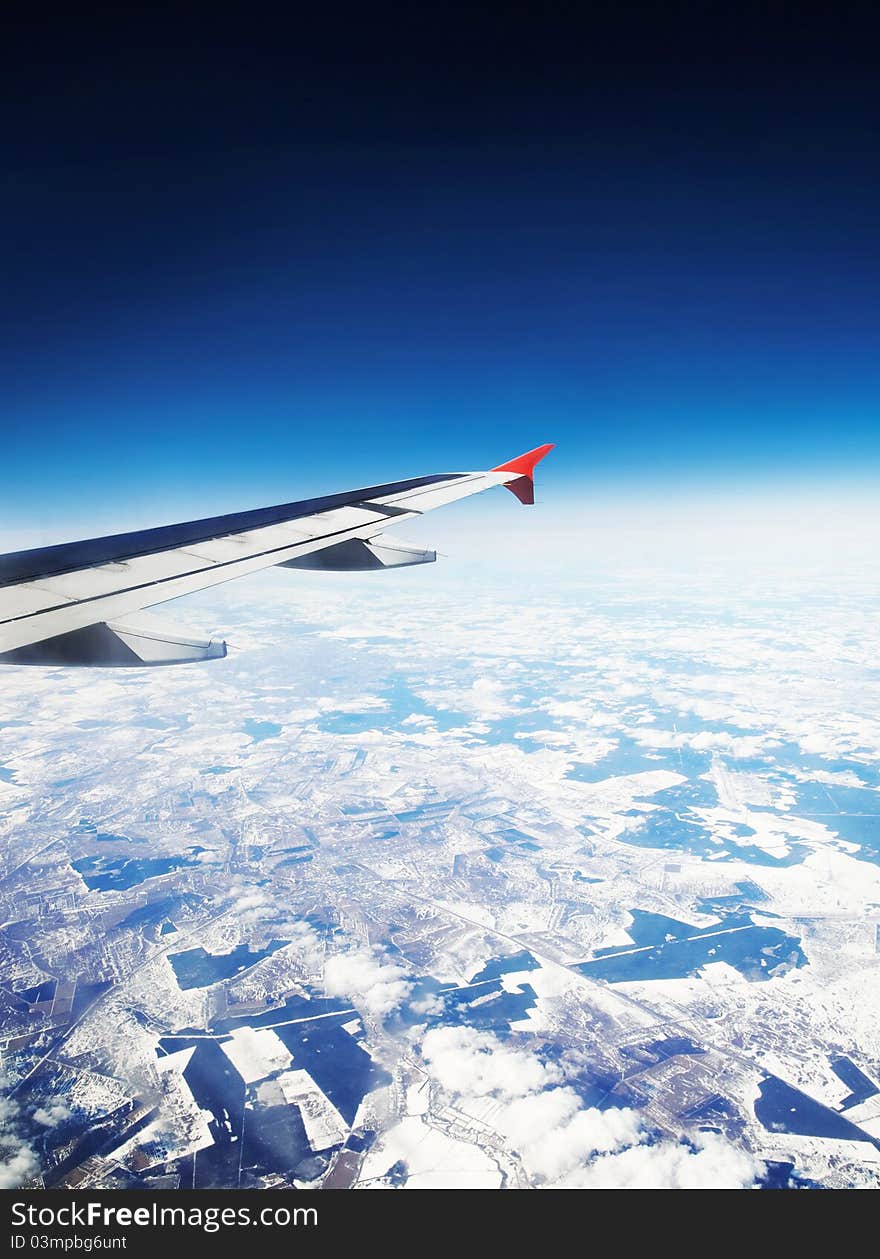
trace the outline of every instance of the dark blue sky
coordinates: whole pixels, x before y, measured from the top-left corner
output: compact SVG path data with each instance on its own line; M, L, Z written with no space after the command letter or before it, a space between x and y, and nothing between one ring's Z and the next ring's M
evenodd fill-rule
M855 18L738 14L572 18L564 5L552 20L394 5L365 18L258 20L254 13L165 23L155 17L13 24L5 56L2 284L3 527L24 529L35 518L121 520L244 506L405 475L490 465L545 440L559 443L553 474L559 487L647 484L655 487L863 478L880 470L875 42Z

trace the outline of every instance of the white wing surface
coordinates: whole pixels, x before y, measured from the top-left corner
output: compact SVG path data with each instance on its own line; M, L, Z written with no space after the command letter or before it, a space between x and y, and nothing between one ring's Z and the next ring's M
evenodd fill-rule
M134 666L192 662L226 655L223 641L204 640L160 623L141 610L273 566L350 572L434 561L437 555L384 536L388 529L431 510L500 484L509 487L524 504L533 502L533 467L553 448L548 444L489 471L426 476L304 501L169 526L8 554L0 557L0 662L12 664Z

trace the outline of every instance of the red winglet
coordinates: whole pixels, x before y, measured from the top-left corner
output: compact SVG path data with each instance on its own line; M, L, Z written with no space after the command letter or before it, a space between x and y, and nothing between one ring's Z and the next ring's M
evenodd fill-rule
M517 478L505 483L505 487L509 489L523 504L530 505L534 503L534 467L554 448L554 444L545 444L491 470L496 471L508 471L519 474Z

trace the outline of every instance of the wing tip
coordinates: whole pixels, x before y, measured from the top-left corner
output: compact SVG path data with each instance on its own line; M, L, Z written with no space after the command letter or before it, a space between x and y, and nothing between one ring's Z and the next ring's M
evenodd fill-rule
M542 445L492 469L499 472L510 472L516 475L509 481L503 483L524 505L534 505L534 468L556 445L552 443Z

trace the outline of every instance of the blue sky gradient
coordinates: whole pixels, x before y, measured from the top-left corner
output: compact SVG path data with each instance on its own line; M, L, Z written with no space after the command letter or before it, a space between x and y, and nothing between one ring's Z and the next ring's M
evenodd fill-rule
M117 54L75 30L39 63L47 82L13 80L17 118L3 212L8 245L3 298L4 531L95 523L95 529L288 499L412 474L489 466L544 441L557 442L551 484L564 500L608 491L675 494L719 488L865 485L880 469L877 236L871 180L877 174L868 61L819 58L809 42L781 68L771 49L726 31L728 59L704 65L679 30L646 28L641 42L612 23L580 41L547 31L528 62L532 31L484 61L498 31L489 23L465 50L450 31L414 64L392 57L399 78L352 46L270 46L245 32L243 46L221 27L195 61L186 44L162 46L166 72L156 75L155 50L123 28L106 33Z

